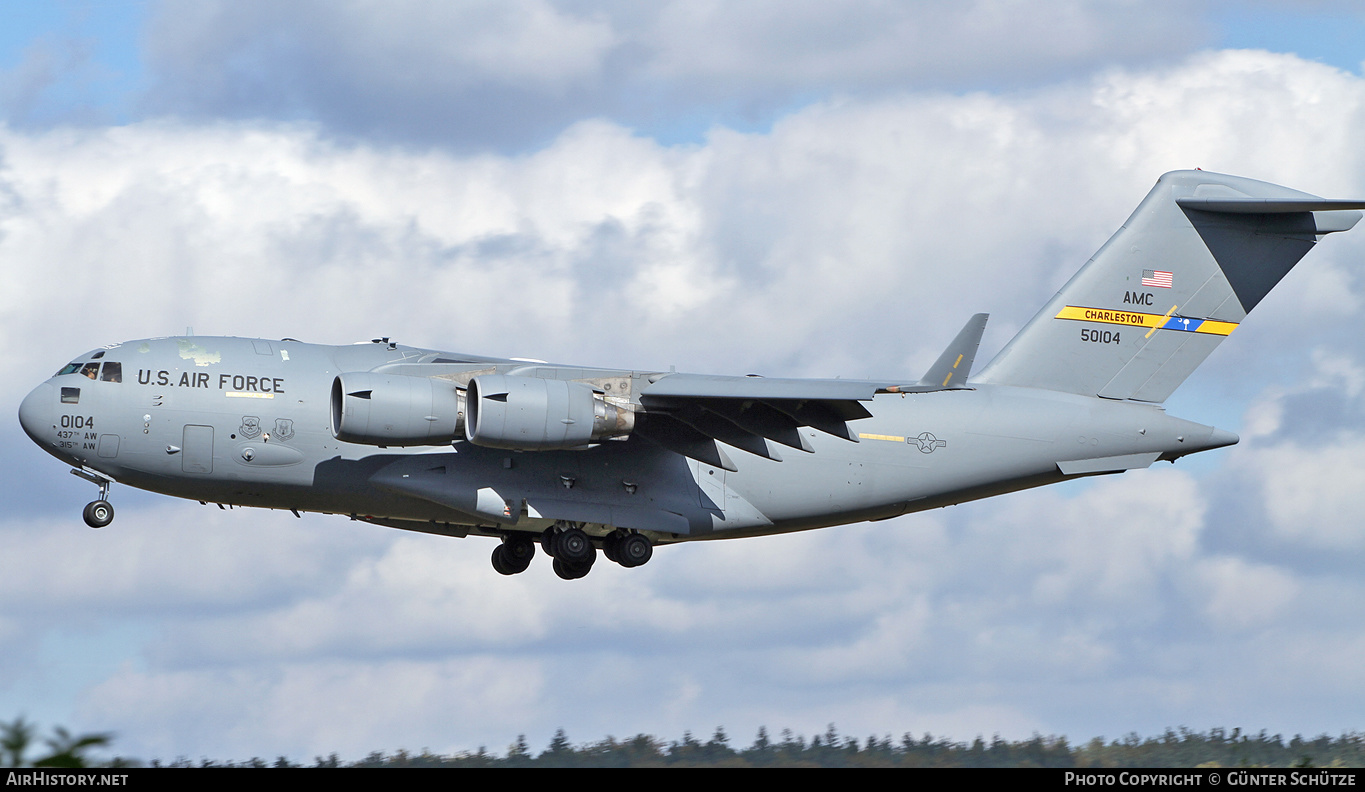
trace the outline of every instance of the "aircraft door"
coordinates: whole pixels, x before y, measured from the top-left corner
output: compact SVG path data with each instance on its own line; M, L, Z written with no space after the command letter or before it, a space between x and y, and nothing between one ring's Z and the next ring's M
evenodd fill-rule
M212 426L196 425L185 425L183 430L182 447L182 469L184 473L207 474L212 473L214 431Z

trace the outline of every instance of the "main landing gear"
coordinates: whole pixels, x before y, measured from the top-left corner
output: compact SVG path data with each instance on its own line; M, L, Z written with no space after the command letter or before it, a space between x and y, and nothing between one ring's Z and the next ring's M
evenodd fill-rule
M628 568L640 566L648 562L652 557L652 543L643 535L636 533L630 533L619 530L603 538L603 550L608 559Z
M114 509L108 501L109 492L113 480L96 472L85 469L72 469L72 473L99 486L99 498L85 506L82 515L86 524L92 528L98 529L106 526L112 522L114 515Z
M495 570L504 575L511 575L521 573L527 569L535 553L534 543L530 538L522 534L509 534L503 538L503 543L496 547L492 555L492 563Z
M552 557L554 571L561 579L572 580L586 576L597 559L596 541L576 524L561 522L542 533L540 543L543 551ZM652 544L648 538L641 534L619 529L598 541L608 559L625 567L643 566L652 556ZM492 553L492 563L495 570L504 575L519 574L527 569L534 555L534 542L529 534L513 532L504 536L503 541Z

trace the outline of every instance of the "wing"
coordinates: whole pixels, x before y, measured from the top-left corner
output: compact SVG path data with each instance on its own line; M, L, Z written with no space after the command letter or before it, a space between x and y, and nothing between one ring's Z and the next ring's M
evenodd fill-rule
M777 445L808 453L814 451L802 429L806 426L851 442L860 441L848 422L872 417L864 403L872 401L878 393L917 393L964 388L988 316L974 315L919 383L830 379L790 379L683 374L663 374L639 393L645 412L637 417L635 433L677 453L731 471L737 469L716 441L778 462L782 461Z
M847 422L871 416L861 402L870 401L878 391L896 384L838 380L805 380L682 374L668 374L641 391L640 401L646 412L637 417L636 433L675 452L729 470L737 470L715 440L779 462L782 458L773 444L808 452L813 449L799 430L805 425L857 443L857 435L849 429Z

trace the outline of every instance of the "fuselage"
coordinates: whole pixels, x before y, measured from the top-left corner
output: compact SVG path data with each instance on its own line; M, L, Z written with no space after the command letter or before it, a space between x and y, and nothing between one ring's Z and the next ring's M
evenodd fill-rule
M29 394L19 412L24 429L39 446L67 464L118 483L207 503L343 514L391 526L456 535L540 531L567 518L600 535L617 527L647 533L655 543L776 533L888 517L1086 475L1124 470L1237 441L1233 435L1169 416L1158 406L1019 387L991 386L923 393L881 393L866 404L870 417L849 422L857 442L802 426L809 450L782 447L772 458L734 451L734 471L686 457L639 437L623 437L572 449L523 451L489 448L459 439L434 446L391 447L338 441L331 402L335 378L348 372L395 371L467 382L473 372L525 372L527 362L448 353L381 342L342 346L241 338L182 337L132 341L83 354ZM628 382L642 373L554 367L555 376Z

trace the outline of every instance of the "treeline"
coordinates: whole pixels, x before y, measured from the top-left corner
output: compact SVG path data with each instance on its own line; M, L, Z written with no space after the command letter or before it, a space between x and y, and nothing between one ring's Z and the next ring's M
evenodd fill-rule
M283 756L271 762L257 758L241 763L181 759L166 765L154 760L152 766L189 767L631 767L981 767L1119 768L1220 766L1225 767L1365 767L1365 734L1353 732L1334 738L1325 735L1310 739L1215 728L1203 733L1183 728L1145 739L1135 734L1107 742L1100 737L1073 747L1065 737L1036 736L1020 741L976 739L969 743L906 733L900 738L870 736L864 740L842 735L831 724L825 732L808 740L785 729L775 737L762 727L749 747L734 747L724 728L718 728L708 741L699 741L688 731L680 741L665 742L645 733L618 742L614 737L575 746L560 729L545 750L533 753L523 735L502 756L482 749L447 756L424 752L373 753L356 763L342 763L336 755L315 758L313 765L293 764Z

